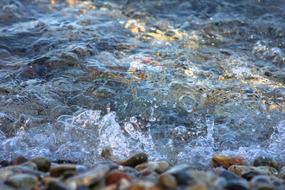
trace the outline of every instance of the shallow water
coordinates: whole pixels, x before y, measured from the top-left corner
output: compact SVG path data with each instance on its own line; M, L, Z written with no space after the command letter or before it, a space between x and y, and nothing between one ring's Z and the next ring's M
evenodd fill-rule
M242 155L250 160L259 155L268 155L284 163L285 151L285 6L284 0L256 0L228 1L213 0L189 1L184 0L154 1L143 0L137 1L107 1L71 0L67 1L45 0L1 0L0 5L0 72L0 159L7 159L22 155L29 157L46 156L55 160L70 160L89 165L101 159L100 152L106 148L111 148L115 157L121 159L135 152L146 151L153 160L166 159L174 163L191 162L193 167L206 167L212 155L219 153Z

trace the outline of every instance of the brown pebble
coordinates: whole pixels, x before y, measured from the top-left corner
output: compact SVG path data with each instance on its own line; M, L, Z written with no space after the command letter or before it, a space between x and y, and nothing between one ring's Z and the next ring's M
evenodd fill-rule
M221 155L215 155L214 157L213 155L212 162L214 167L219 167L221 166L225 168L228 168L233 165L244 165L246 164L245 160L241 157L235 156L236 157L232 157Z
M69 190L69 189L63 182L59 181L50 181L52 182L48 183L46 190Z
M131 190L145 190L145 186L141 184L132 184L130 188L128 189Z
M55 166L50 169L50 176L54 177L58 177L62 175L66 172L76 172L76 165L68 164L63 164L61 165Z
M112 172L108 175L106 179L106 183L107 185L116 184L122 180L123 179L130 180L130 177L126 174L122 172L118 171L113 171L115 172Z
M132 167L138 166L137 165L148 161L148 155L144 153L139 153L137 154L133 156L132 156L126 160L118 163L120 164L120 165Z
M19 156L13 160L12 163L14 165L19 165L27 162L29 160L23 156Z
M175 177L171 176L173 175L168 174L164 174L160 176L159 179L159 185L164 188L172 189L176 189L177 185L177 183Z
M205 184L197 184L193 186L189 189L194 190L208 190L208 189Z
M35 163L37 166L38 170L45 172L48 172L49 171L51 166L51 162L47 159L43 157L38 157L31 160L31 162Z
M268 166L272 167L276 169L278 169L278 165L277 161L267 157L259 157L255 159L253 165L256 166Z

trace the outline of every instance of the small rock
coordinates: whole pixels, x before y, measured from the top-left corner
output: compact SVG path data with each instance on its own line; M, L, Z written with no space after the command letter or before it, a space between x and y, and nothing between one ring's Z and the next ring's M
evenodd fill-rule
M59 165L52 167L51 166L50 172L50 176L54 177L58 177L62 175L66 172L76 172L77 170L77 166L72 164L61 164L63 165Z
M137 154L133 156L132 156L126 160L119 162L120 165L132 167L138 166L137 165L148 161L148 155L144 153L139 153Z
M248 185L248 184L243 181L232 181L234 182L230 182L223 188L226 190L249 190Z
M190 169L190 166L186 164L179 164L181 165L177 165L173 167L166 171L166 173L173 174L178 173L182 171L186 171Z
M3 190L13 190L15 189L5 184L0 184L0 189Z
M232 172L229 171L223 168L217 168L215 171L215 173L221 177L223 177L227 181L240 180L241 178L241 177Z
M92 169L86 172L79 175L77 175L66 180L66 183L70 189L76 189L81 186L85 186L88 187L97 183L106 176L107 173L111 170L111 166L106 164L99 164Z
M0 167L6 167L10 165L12 165L12 163L6 160L2 160L1 162L0 160Z
M225 168L229 168L232 165L244 165L246 164L244 159L241 157L232 157L221 155L215 155L212 159L213 166L215 167L219 167L221 166Z
M99 189L101 190L116 190L117 189L117 185L115 184L114 184L101 188ZM89 190L89 188L85 189L88 190Z
M164 174L160 176L159 179L159 185L164 188L172 189L176 189L177 185L177 183L175 177L171 176L173 175L168 174Z
M50 181L47 186L46 190L69 190L69 189L63 182L52 180L54 181Z
M181 172L175 174L171 174L176 178L177 183L181 185L188 185L192 184L193 180L193 179L189 173L185 171Z
M248 166L242 166L236 165L232 165L232 166L228 168L228 170L240 176L250 172L252 171L252 167Z
M112 172L108 175L106 179L106 183L107 185L116 184L122 180L122 179L129 180L130 180L130 177L126 174L122 172L118 171L114 171Z
M271 189L273 190L274 188L273 184L272 183L271 178L268 176L261 175L254 177L250 182L250 184L251 188L256 189L260 189L260 190L262 189L267 190Z
M130 188L128 189L131 190L147 190L145 189L152 190L156 190L160 189L156 186L155 185L154 183L145 181L140 181L140 182L132 184Z
M8 185L10 185L17 188L32 188L36 186L39 182L37 178L38 177L32 176L34 175L24 174L17 174L8 178L5 183Z
M154 171L158 173L162 173L166 171L168 168L169 170L170 164L168 162L164 161L155 161L153 162L149 162L140 164L135 167L137 170L141 171L147 168L152 171Z
M283 166L280 170L279 174L278 175L279 177L285 180L285 166Z
M204 184L196 184L192 186L188 189L195 190L208 190L207 186Z
M141 176L141 172L140 172L134 168L130 167L119 166L119 170L122 172L127 173L129 177L130 176L132 178L137 178ZM118 168L113 168L116 169Z
M49 171L51 166L51 162L47 159L43 157L37 157L39 158L35 158L31 160L31 161L37 165L38 170L45 172L48 172Z
M260 173L256 171L251 171L242 175L243 178L249 181L256 176L260 175Z
M254 173L261 175L277 175L278 173L276 169L271 167L265 166L253 167L249 166L233 165L232 166L228 168L228 170L238 175L242 176L250 172Z
M18 165L28 162L28 159L23 156L19 156L13 160L12 163L14 165Z
M9 177L14 175L15 174L22 174L20 173L30 174L35 176L39 176L43 175L42 173L36 170L36 166L32 163L26 162L28 163L26 163L22 165L14 165L3 168L0 169L0 181L4 181L8 179Z
M145 190L146 189L144 185L142 184L132 184L130 188L128 189L131 190Z
M193 181L193 180L189 173L188 172L190 168L191 167L185 164L183 164L175 166L164 173L169 174L175 177L178 184L183 185L188 185L192 183Z
M255 159L253 165L256 166L268 166L273 168L278 169L278 165L277 161L274 160L270 158L266 157L259 157Z
M118 186L118 190L128 190L130 188L131 184L128 180L124 179L123 179L121 180L120 181Z

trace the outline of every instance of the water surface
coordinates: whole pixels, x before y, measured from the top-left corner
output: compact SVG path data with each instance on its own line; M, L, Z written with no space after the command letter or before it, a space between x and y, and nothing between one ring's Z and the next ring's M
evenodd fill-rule
M165 159L175 163L188 162L195 167L206 166L213 154L222 153L245 156L248 160L263 154L284 162L285 118L285 5L284 0L241 0L237 1L223 0L203 0L199 1L173 0L107 1L71 0L67 1L53 0L1 0L0 16L0 159L7 159L22 155L29 157L44 156L54 159L71 160L90 165L99 160L102 149L111 148L116 158L121 159L135 152L144 151L149 153L151 159Z

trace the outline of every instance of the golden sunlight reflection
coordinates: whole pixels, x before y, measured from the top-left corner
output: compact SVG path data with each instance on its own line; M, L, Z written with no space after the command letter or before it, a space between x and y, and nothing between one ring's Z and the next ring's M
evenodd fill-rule
M76 0L66 0L66 3L71 7L75 7L75 5L76 5L78 1ZM58 3L58 0L50 0L51 5L54 6Z
M95 10L96 8L96 7L92 1L89 1L85 0L87 1L73 0L65 0L65 1L68 6L68 7L73 8L79 8L79 12L80 14L84 14L91 10ZM60 1L58 0L50 0L51 7L56 7L58 5Z
M154 30L146 26L146 24L140 20L130 19L131 20L127 20L124 24L124 28L128 29L129 31L133 33L140 38L141 38L145 40L152 40L154 39L160 41L175 41L183 39L186 40L189 38L189 42L190 43L186 45L188 48L198 48L198 42L194 42L192 38L190 38L186 32L175 29L171 26L169 26L168 31L161 31L161 30L157 28Z

